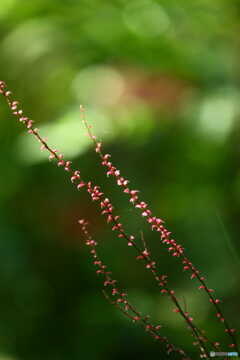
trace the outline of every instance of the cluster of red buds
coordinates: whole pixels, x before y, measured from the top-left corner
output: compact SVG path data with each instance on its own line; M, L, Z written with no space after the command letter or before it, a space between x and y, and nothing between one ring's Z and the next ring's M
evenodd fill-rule
M117 280L113 279L112 272L107 270L107 266L103 263L98 254L96 249L97 243L95 240L93 240L87 228L89 223L83 219L78 221L81 227L82 233L83 233L86 245L90 247L90 253L92 257L93 264L97 267L96 271L97 275L102 275L104 279L103 282L104 287L109 289L108 293L104 289L104 294L111 304L118 308L119 310L134 322L138 322L142 324L146 332L156 340L161 342L165 344L167 353L175 352L180 355L182 360L190 360L182 349L176 347L170 342L166 336L162 336L159 332L162 327L161 325L153 325L149 320L149 316L144 316L129 302L127 292L121 289L116 286Z
M123 225L119 222L120 216L114 214L114 208L109 198L107 198L98 185L93 185L91 181L84 181L79 170L73 170L71 161L65 160L62 154L59 154L57 150L50 147L45 139L41 137L37 128L33 128L33 121L24 115L22 109L19 109L19 102L13 99L10 91L6 88L6 84L0 80L0 92L5 97L12 112L18 119L22 123L26 126L28 133L34 136L39 142L42 150L48 150L50 160L56 160L57 166L63 168L69 175L71 181L78 190L85 188L92 200L98 203L100 208L101 214L105 216L106 222L111 225L112 229L118 237L126 240L128 245L134 248L137 253L136 260L141 260L144 264L145 268L149 269L160 288L160 293L168 296L175 306L173 311L181 315L194 336L202 358L209 358L207 349L204 343L208 342L214 348L219 347L220 342L216 341L212 342L206 336L202 336L203 331L194 324L192 316L187 312L183 310L175 294L174 290L168 288L167 275L160 275L157 268L156 262L145 245L143 251L137 244L133 235L128 235L125 231ZM200 283L199 289L203 289L208 295L211 303L215 306L217 318L224 324L225 330L232 340L229 346L237 350L237 344L235 336L236 331L229 326L219 306L220 300L212 296L213 290L206 285L205 277L201 276L200 272L192 263L186 255L184 248L180 245L171 237L171 233L164 225L164 220L152 215L152 212L147 203L139 199L138 190L131 189L128 185L129 181L121 175L119 170L109 160L111 154L102 154L102 143L97 141L96 136L92 134L89 126L83 116L83 121L88 130L88 134L95 144L95 148L96 152L100 157L102 165L107 167L107 176L113 176L116 180L116 184L122 188L123 192L129 196L129 200L135 208L140 210L142 217L144 217L152 230L157 231L160 235L161 243L167 245L168 251L173 257L182 258L183 271L191 271L191 279L197 279ZM91 247L91 253L94 259L94 263L97 267L96 274L103 274L105 278L104 282L104 286L111 289L111 296L115 296L114 306L121 306L121 310L129 317L129 310L133 311L132 320L137 321L141 320L148 321L135 311L126 299L126 295L116 287L116 280L112 279L111 274L106 271L106 267L98 257L96 250L97 243L89 235L86 228L87 224L83 219L79 222L86 237L86 244ZM155 337L160 340L165 339L154 333L158 330L147 322L145 327L149 332L153 332ZM167 343L167 348L168 352L172 349L172 345ZM84 110L81 106L81 112L84 117Z
M117 185L121 187L124 193L128 194L130 203L132 203L136 209L140 210L142 215L150 225L152 230L159 232L160 234L161 243L167 245L169 254L176 258L182 258L183 268L184 271L190 270L192 274L191 273L190 280L197 279L200 283L199 289L203 289L209 297L209 301L215 306L217 318L223 323L226 331L230 335L232 342L229 346L237 348L236 338L233 336L233 332L230 331L230 327L223 314L219 306L220 301L218 298L214 298L212 294L214 290L209 288L206 283L205 279L200 272L192 263L186 255L185 250L182 245L178 244L176 240L171 237L171 233L164 225L164 220L152 215L152 212L147 203L140 200L138 195L139 191L130 189L129 185L129 180L122 176L116 166L109 160L111 156L110 153L104 154L102 150L102 143L97 140L96 136L92 135L91 128L85 118L83 112L83 122L88 131L90 137L94 143L96 152L98 153L102 165L107 168L106 175L110 175L114 177ZM147 264L147 268L155 267L155 262ZM169 292L162 288L161 293L167 293Z

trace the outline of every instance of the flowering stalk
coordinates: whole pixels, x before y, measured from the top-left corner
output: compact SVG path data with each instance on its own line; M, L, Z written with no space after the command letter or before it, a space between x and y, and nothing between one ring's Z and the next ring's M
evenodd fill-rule
M219 305L221 301L213 296L212 294L214 290L209 288L206 283L205 277L203 277L199 271L185 254L184 248L173 239L171 237L171 233L164 225L164 220L152 215L152 212L147 203L140 200L138 195L139 191L130 189L128 185L130 181L120 174L120 170L117 169L110 160L111 155L102 153L102 142L98 141L96 137L91 131L91 127L88 123L85 117L85 111L82 105L80 107L80 112L83 124L86 128L89 136L92 140L94 144L96 153L98 154L102 164L106 169L106 173L107 177L112 176L115 180L117 185L121 187L123 192L129 196L130 200L129 200L135 208L140 210L142 215L151 227L151 229L160 233L161 244L167 244L169 253L174 257L182 259L183 268L184 272L190 270L192 273L190 277L191 281L196 278L200 283L199 290L204 290L207 294L211 303L213 304L216 310L216 317L224 324L225 331L229 336L231 340L229 347L234 348L238 351L237 341L235 335L236 329L230 327ZM215 342L215 346L219 346L219 342Z
M107 222L113 224L112 230L117 232L119 238L124 238L127 242L129 246L133 246L138 253L137 259L144 261L146 268L150 270L161 289L161 294L168 294L170 298L176 306L175 312L179 313L183 317L196 339L196 343L199 347L201 352L201 356L205 358L209 358L206 346L205 347L206 337L202 336L200 331L194 324L190 315L182 309L174 293L174 291L169 289L166 285L167 284L166 275L159 275L154 262L151 257L149 252L145 248L142 252L138 247L134 240L134 236L128 236L124 230L122 225L119 221L119 216L113 215L113 207L109 199L105 197L99 186L95 186L90 182L85 182L80 175L80 170L72 170L70 161L65 161L62 154L58 154L58 151L49 147L45 140L40 135L38 129L33 127L33 121L27 117L23 115L23 110L18 108L19 102L12 99L11 92L6 87L5 83L1 81L0 84L0 91L5 97L13 113L17 117L20 122L24 123L27 128L29 133L33 135L41 144L41 149L45 149L50 153L49 160L56 159L58 167L63 167L69 174L71 178L71 182L75 185L78 190L85 187L85 188L90 195L93 201L100 201L101 213L106 216ZM136 197L136 192L131 196ZM156 219L156 223L158 223L158 219ZM213 346L217 346L216 342Z
M44 139L40 135L38 129L33 127L33 120L23 115L23 110L18 108L19 102L12 99L11 92L6 87L5 82L0 82L0 91L5 97L13 113L17 117L20 122L24 123L28 130L28 133L32 134L40 143L42 150L46 149L50 153L49 160L56 159L58 167L62 167L70 174L72 183L74 183L78 190L85 186L93 201L98 201L102 200L100 203L102 209L102 214L106 215L107 223L113 223L112 231L118 231L118 237L126 239L129 246L133 246L137 251L139 255L138 255L137 259L142 259L146 264L146 268L150 269L155 279L162 288L161 293L164 294L168 294L176 307L175 312L180 314L184 319L191 330L197 341L194 343L199 346L199 347L203 357L208 358L207 351L204 342L205 340L199 332L198 328L194 325L192 317L190 316L188 312L184 312L179 303L175 295L173 290L168 289L166 286L167 281L165 275L160 276L156 269L155 262L151 259L150 255L146 250L142 251L139 249L134 241L134 236L128 236L125 232L121 223L118 222L120 216L113 216L113 207L108 198L103 199L104 195L99 186L93 186L91 182L85 183L81 177L79 170L72 170L70 161L65 161L62 154L57 154L58 150L51 149Z
M121 289L116 286L117 281L112 277L112 273L107 270L107 266L103 263L98 254L96 249L97 243L90 235L87 229L88 222L83 219L78 221L81 227L82 232L85 240L85 244L91 248L90 252L93 259L93 263L97 268L96 272L99 276L101 274L104 278L104 287L108 287L110 290L110 297L105 290L103 291L104 295L108 301L116 307L126 316L134 322L140 322L143 326L146 332L156 340L166 345L167 354L175 352L182 356L182 360L191 360L182 349L175 347L167 338L160 335L159 330L161 329L161 325L156 326L151 323L148 316L144 316L129 302L127 293Z

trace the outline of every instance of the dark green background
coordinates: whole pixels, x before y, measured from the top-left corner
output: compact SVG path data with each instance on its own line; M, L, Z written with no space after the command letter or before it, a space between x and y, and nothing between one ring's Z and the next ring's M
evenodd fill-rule
M222 308L232 326L240 326L239 278L240 262L239 227L240 205L240 106L239 36L240 2L235 0L154 0L77 0L34 0L0 0L0 78L6 81L18 99L22 101L26 113L33 118L52 146L64 152L82 172L84 178L102 185L107 195L112 197L115 207L128 231L139 237L142 230L162 273L167 273L180 301L190 312L199 326L207 330L207 334L216 340L220 340L227 352L229 340L224 334L223 327L216 320L208 299L197 288L197 282L190 282L189 277L159 243L158 236L149 229L111 179L106 179L79 119L79 103L84 104L88 119L105 145L105 151L112 153L115 164L150 205L155 214L165 219L178 242L186 248L187 253L207 278L210 286L224 302ZM172 312L172 304L160 295L150 275L134 259L134 251L114 235L99 215L97 207L83 191L77 193L65 173L47 161L46 153L41 153L38 146L11 114L2 97L0 103L0 140L1 166L0 191L0 360L75 360L80 359L101 360L166 358L159 345L146 335L142 329L125 318L106 302L101 293L101 282L96 278L77 223L78 218L85 217L91 222L91 230L99 245L101 256L113 271L121 286L128 289L130 299L143 313L151 315L155 322L163 325L162 333L197 357L191 344L193 340L178 315Z

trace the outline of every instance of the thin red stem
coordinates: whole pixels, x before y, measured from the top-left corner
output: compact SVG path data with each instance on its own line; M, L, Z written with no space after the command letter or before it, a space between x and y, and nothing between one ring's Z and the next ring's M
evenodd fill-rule
M79 190L82 187L86 187L88 192L94 201L102 200L104 194L101 191L99 186L92 187L91 182L86 183L81 179L79 170L73 171L71 168L71 162L63 160L63 154L58 155L56 150L51 149L44 139L39 134L38 129L33 129L33 121L23 115L23 111L18 109L18 102L13 100L11 97L11 92L6 89L6 84L0 81L0 92L6 97L8 104L13 112L13 113L19 120L21 122L25 124L30 134L34 135L37 140L41 143L41 147L49 151L51 160L55 158L58 162L58 166L63 166L66 171L71 175L71 181L75 182L76 180L81 182L76 186ZM123 237L135 248L146 263L146 267L149 267L154 277L163 289L170 297L177 308L177 312L179 312L186 322L199 343L199 347L204 357L208 359L208 353L202 338L198 333L198 328L194 325L190 316L183 311L173 291L166 287L166 283L159 275L155 267L155 262L152 261L150 255L140 251L130 235L129 238L123 230L122 224L117 221L118 216L112 216L112 210L113 208L109 200L105 198L100 205L108 209L101 212L106 214L110 220L114 224L113 229L119 232L119 237ZM103 202L108 200L108 204ZM111 207L111 212L109 207L109 206Z
M107 175L112 175L115 179L118 185L122 188L124 193L127 193L130 197L130 201L135 207L140 209L147 222L151 225L152 229L159 232L161 237L161 242L169 245L169 250L173 257L182 258L182 262L184 265L184 270L191 270L192 274L191 279L196 278L201 284L200 289L204 289L216 310L216 315L223 324L226 332L230 337L232 342L229 346L234 348L238 351L237 341L235 335L236 330L231 328L224 316L219 304L220 300L213 297L211 293L213 290L207 287L204 277L200 276L200 271L196 268L185 254L184 248L180 245L176 243L176 241L170 238L171 232L163 225L164 221L153 216L151 211L146 203L139 200L136 190L129 190L128 185L129 181L121 176L119 170L109 161L110 155L108 154L103 154L101 149L102 145L101 142L98 142L96 136L92 134L90 127L85 117L85 109L80 105L80 110L82 121L87 130L89 136L92 140L95 146L96 151L102 161L102 165L106 166L108 170Z

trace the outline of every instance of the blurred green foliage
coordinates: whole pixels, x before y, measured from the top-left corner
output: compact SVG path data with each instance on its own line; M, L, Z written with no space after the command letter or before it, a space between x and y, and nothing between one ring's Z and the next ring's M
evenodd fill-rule
M127 229L137 235L142 231L163 272L169 275L172 286L202 328L207 328L210 336L221 341L226 341L221 327L215 319L208 300L201 294L159 244L157 234L151 233L110 179L105 178L79 119L79 103L85 104L88 118L98 136L105 142L105 150L112 153L114 162L159 216L164 218L178 240L207 277L209 286L215 288L219 297L224 299L223 310L233 326L240 326L239 279L240 260L239 229L240 202L239 99L239 37L240 3L235 0L180 0L176 1L158 0L47 0L0 0L0 76L22 101L26 113L32 117L50 143L72 159L85 178L100 184L113 199ZM161 297L150 276L135 262L133 251L117 240L98 215L97 209L84 192L77 193L61 171L48 162L46 155L10 114L6 104L1 98L0 119L1 176L0 181L0 360L67 360L88 359L92 360L132 358L147 359L164 354L157 344L137 326L132 324L106 302L101 293L101 282L97 280L87 252L82 243L77 219L84 216L91 221L92 232L99 243L102 256L113 270L121 285L129 289L130 298L144 312L163 325L163 333L192 353L192 339L184 325L173 312L167 299Z

